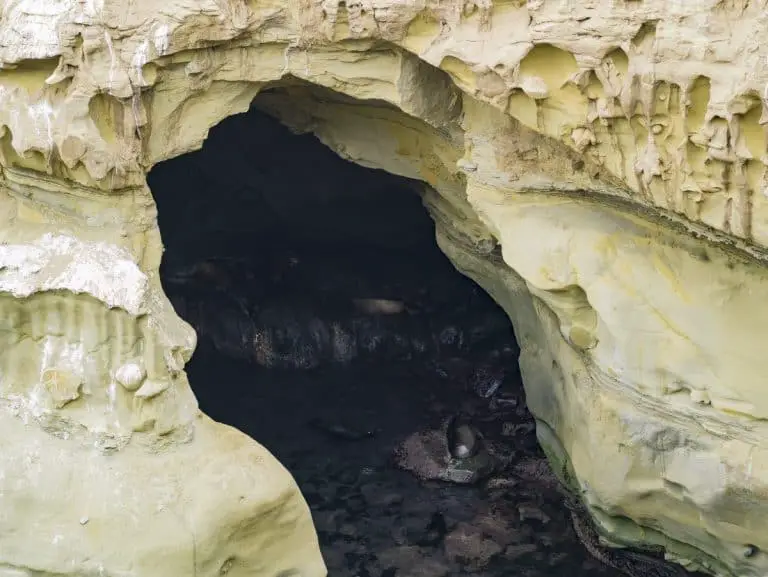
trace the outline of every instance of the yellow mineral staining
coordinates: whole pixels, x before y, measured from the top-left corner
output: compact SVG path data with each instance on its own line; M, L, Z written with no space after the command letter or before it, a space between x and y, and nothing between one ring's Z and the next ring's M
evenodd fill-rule
M502 15L511 12L517 12L526 7L526 0L493 0L493 13L497 15Z
M650 50L652 49L652 45L655 40L656 36L657 21L651 20L642 23L634 37L632 39L632 44L638 52Z
M47 87L46 81L54 72L58 68L59 58L55 58L28 60L23 62L15 68L0 69L0 84L5 88L15 87L24 90L28 95L32 96L37 95Z
M622 48L618 47L609 52L603 59L601 63L601 67L604 71L606 77L614 87L621 87L626 79L629 67L629 57ZM614 95L618 95L617 91Z
M419 54L424 52L435 40L439 36L441 29L440 22L427 11L423 10L417 14L409 24L402 42L404 48L414 53Z
M509 97L506 112L518 120L527 127L534 130L538 130L539 119L537 102L528 96L520 89L512 90Z
M587 350L594 347L596 345L597 341L596 337L593 332L584 327L578 325L571 327L567 337L573 346L580 350Z
M8 159L13 166L17 168L42 174L50 174L52 170L49 160L43 152L36 150L29 150L23 155L17 155L11 146L6 147L0 140L0 146L3 156Z
M663 81L659 81L654 84L653 97L651 104L651 110L647 112L651 116L667 116L674 111L679 101L679 90L677 86Z
M149 399L157 396L170 388L170 382L167 380L153 380L147 379L139 389L135 393L135 397L145 399Z
M80 395L81 379L69 370L58 368L51 368L43 371L41 375L41 381L51 398L54 407L60 409L72 401L76 400Z
M350 37L351 36L350 17L346 1L332 0L329 2L325 2L324 5L333 8L332 12L324 14L326 18L332 25L328 27L333 30L326 35L332 41Z
M607 97L609 93L605 90L605 82L599 78L595 71L588 71L587 76L587 81L581 91L585 96L591 100L603 99ZM618 75L615 75L617 80L618 82ZM609 84L609 90L612 88Z
M521 77L534 76L541 78L553 93L561 90L573 73L577 72L578 68L574 56L566 51L549 44L537 44L529 51L520 63L519 70Z
M508 92L508 88L505 80L496 72L492 70L488 70L477 75L477 87L481 93L490 98L493 99Z
M125 134L125 130L124 117L126 110L122 103L104 92L93 96L89 102L89 115L96 127L100 135L108 145L113 146L117 144Z
M752 159L760 161L764 158L767 152L766 147L766 129L760 122L763 110L761 99L755 95L749 95L744 100L743 104L734 111L734 125L738 127L738 135L734 144L735 154L742 159Z
M520 88L530 97L537 99L535 129L551 136L560 135L572 127L575 118L585 119L588 111L588 101L578 88L568 81L579 71L573 54L549 44L536 44L526 55L520 63L518 71ZM509 111L514 115L515 109L510 102ZM520 117L523 122L528 123Z
M571 138L577 151L584 152L588 147L597 143L597 141L594 133L589 127L577 127L571 131Z
M153 62L148 62L141 67L141 72L140 77L143 82L142 85L145 86L150 86L154 85L157 80L158 74L158 65Z
M458 59L451 56L447 56L441 62L439 68L447 72L459 88L471 94L475 93L477 89L477 81L476 76L468 65Z
M686 120L686 127L689 135L695 134L703 128L709 104L711 91L711 83L709 78L704 76L698 76L692 83L687 95Z

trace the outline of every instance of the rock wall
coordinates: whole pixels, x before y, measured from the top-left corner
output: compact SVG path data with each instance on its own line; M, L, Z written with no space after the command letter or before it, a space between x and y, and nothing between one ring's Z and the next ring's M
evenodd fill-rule
M255 0L181 0L168 4L138 0L7 0L0 19L1 302L0 397L4 449L0 455L0 568L22 575L288 575L319 576L325 573L306 506L289 474L262 447L200 415L183 371L196 339L162 294L157 272L163 248L146 172L156 163L200 147L211 126L255 103L298 131L312 131L341 156L426 182L425 202L437 222L439 246L507 308L517 331L530 408L539 420L538 435L564 479L580 489L607 538L618 543L664 543L674 559L719 575L758 576L768 572L768 439L761 364L768 227L765 130L768 13L765 1L505 0L262 2Z

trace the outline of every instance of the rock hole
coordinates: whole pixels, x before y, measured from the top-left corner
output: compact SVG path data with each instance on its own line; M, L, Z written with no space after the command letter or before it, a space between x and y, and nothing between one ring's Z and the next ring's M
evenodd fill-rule
M14 68L9 67L0 70L0 83L6 87L17 87L25 90L28 94L33 95L42 91L46 88L46 79L50 77L56 70L59 64L59 57L26 60L21 64Z
M550 91L560 90L574 73L578 71L578 65L573 54L550 44L536 44L521 61L519 70L521 77L538 77L542 79Z
M613 67L619 75L620 80L623 81L627 74L629 66L629 58L625 51L621 47L617 47L607 54L603 61L605 63Z
M687 106L688 108L686 118L687 125L686 127L689 135L694 134L703 127L710 99L711 85L710 78L703 76L698 76L690 86L687 96Z
M753 93L742 96L741 101L742 106L733 114L738 125L738 137L732 145L738 157L745 158L750 156L756 160L762 158L766 152L766 140L764 128L760 123L762 115L762 104L759 96ZM749 182L754 186L756 182Z
M98 129L100 136L110 145L115 145L119 140L125 136L124 114L124 110L121 103L111 96L105 93L100 93L92 97L89 102L89 115Z
M658 21L654 20L646 21L640 26L636 35L632 40L632 44L639 52L649 48L655 40L657 31L657 27Z

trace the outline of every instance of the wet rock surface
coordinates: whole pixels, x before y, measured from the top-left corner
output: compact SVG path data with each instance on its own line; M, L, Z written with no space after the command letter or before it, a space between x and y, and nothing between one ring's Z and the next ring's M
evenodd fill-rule
M408 285L387 285L386 278L408 278L382 265L378 291L347 274L334 277L332 266L303 269L301 257L282 257L279 275L262 263L261 278L240 260L199 263L165 280L170 293L200 332L200 348L187 368L192 382L209 384L195 389L202 409L215 419L233 425L261 442L292 472L311 508L330 577L550 576L645 575L642 562L612 563L626 559L619 551L605 556L592 546L592 555L580 540L594 534L574 531L571 515L579 512L568 507L536 441L534 420L525 406L514 338L503 312L460 278L432 274ZM373 327L374 338L363 330L347 332L347 347L368 352L339 358L329 346L333 327ZM251 354L254 335L270 334L278 363ZM404 303L395 313L362 308L352 301L356 297L382 299ZM677 567L656 562L657 575L676 575ZM263 286L266 269L272 289ZM404 262L388 263L395 269Z

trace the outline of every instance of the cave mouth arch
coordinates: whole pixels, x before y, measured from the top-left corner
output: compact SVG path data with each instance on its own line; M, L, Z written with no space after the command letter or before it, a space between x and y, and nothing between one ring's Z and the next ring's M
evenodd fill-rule
M511 569L535 566L538 575L595 575L595 567L570 531L566 512L551 491L545 498L535 485L544 457L536 441L534 420L526 410L513 331L506 314L477 284L457 271L435 242L436 225L421 198L431 190L424 183L345 161L311 134L296 135L272 116L275 93L265 92L246 113L229 117L212 129L201 150L157 164L147 178L156 202L165 251L160 271L162 284L178 313L198 331L198 347L186 369L202 410L216 420L234 426L265 445L294 476L311 509L325 561L331 576L430 574L508 575ZM458 415L483 436L482 449L459 461L436 454L433 442L451 442L446 430ZM532 484L509 491L527 478ZM552 558L552 546L562 554Z

